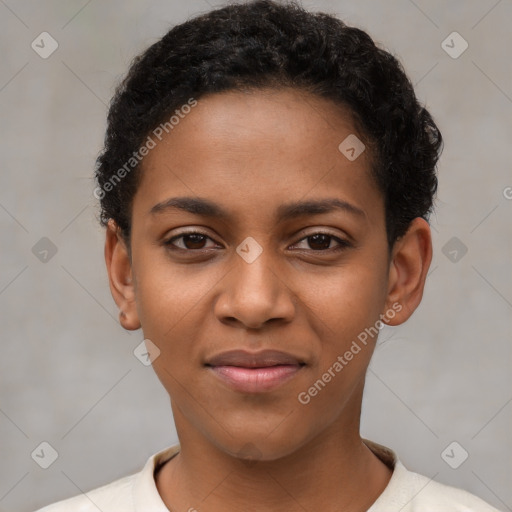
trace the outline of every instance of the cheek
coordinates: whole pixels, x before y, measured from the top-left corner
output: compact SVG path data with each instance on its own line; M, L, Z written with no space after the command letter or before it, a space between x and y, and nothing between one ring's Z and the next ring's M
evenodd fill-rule
M304 277L299 286L302 302L306 307L306 316L310 310L310 321L319 329L319 338L331 343L337 340L346 342L355 337L367 327L374 324L382 310L386 297L386 274L384 266L376 264L372 265L362 262L358 264L345 265L334 271L321 275Z
M200 340L203 344L208 342L208 335L205 331L206 322L211 318L211 306L209 299L211 292L223 275L212 266L201 269L175 265L171 264L164 254L151 253L146 256L142 253L138 255L136 271L137 280L136 293L137 310L145 338L150 339L160 350L159 356L152 364L158 376L168 391L180 392L180 383L187 382L188 387L197 374L190 371L191 367L196 367L200 360L200 350L204 350L204 345L200 346L196 341Z
M295 397L302 418L309 418L311 431L324 428L337 419L343 410L352 409L354 417L358 417L359 396L362 392L364 384L364 377L373 352L378 331L375 326L384 305L385 295L375 291L380 289L382 277L379 273L355 266L349 271L342 271L324 281L315 280L314 285L309 288L306 300L309 304L309 310L313 312L308 320L310 327L314 325L319 343L317 350L318 358L311 369L310 378L298 391Z
M194 309L201 306L201 302L208 290L208 284L206 280L194 275L191 270L172 263L167 258L163 249L151 248L134 255L134 266L136 278L136 301L139 315L145 335L149 337L161 338L172 337L172 332L180 327Z

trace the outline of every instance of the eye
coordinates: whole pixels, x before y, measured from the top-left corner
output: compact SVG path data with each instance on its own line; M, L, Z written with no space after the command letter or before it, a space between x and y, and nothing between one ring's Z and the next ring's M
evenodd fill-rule
M320 232L318 233L314 233L305 237L299 241L296 245L306 240L309 247L304 248L307 250L320 251L335 251L344 249L350 246L349 242L333 235L329 233ZM335 241L339 245L332 247L331 245L331 241Z
M209 248L204 246L207 240L213 240L207 235L201 232L194 231L190 231L173 237L168 240L164 242L164 245L169 247L172 249L179 249L190 252L196 250L198 251ZM180 245L175 244L176 241L180 241Z
M349 242L326 232L318 232L307 236L297 242L292 248L297 248L297 245L305 241L309 247L303 247L298 249L311 250L317 252L336 251L345 249L351 245ZM164 242L164 245L173 250L175 249L190 252L199 251L214 247L215 245L209 247L205 245L208 240L213 241L208 235L198 231L190 231L172 237ZM332 244L333 241L338 244L333 247Z

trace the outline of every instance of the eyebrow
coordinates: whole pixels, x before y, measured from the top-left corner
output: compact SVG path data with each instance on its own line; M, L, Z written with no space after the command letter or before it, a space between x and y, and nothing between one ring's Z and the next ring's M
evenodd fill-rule
M366 217L365 212L361 209L350 203L336 198L328 198L320 200L314 200L294 202L284 204L278 207L275 218L279 221L283 221L307 215L314 215L328 213L339 210L361 217ZM154 215L174 210L181 210L193 214L208 217L217 218L221 220L230 220L230 214L219 205L207 199L192 197L175 197L163 201L153 206L149 213Z

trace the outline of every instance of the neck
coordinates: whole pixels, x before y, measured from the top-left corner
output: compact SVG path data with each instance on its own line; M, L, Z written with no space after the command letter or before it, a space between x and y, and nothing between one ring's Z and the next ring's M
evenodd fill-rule
M355 425L345 425L339 420L330 425L322 434L321 438L313 439L290 455L275 460L245 461L225 453L188 425L183 426L179 411L174 411L175 420L180 439L181 452L166 463L156 477L156 484L163 501L171 511L182 510L213 512L229 510L235 512L247 510L281 512L302 512L312 510L359 512L366 511L383 491L391 476L391 471L362 441L359 434L359 422Z

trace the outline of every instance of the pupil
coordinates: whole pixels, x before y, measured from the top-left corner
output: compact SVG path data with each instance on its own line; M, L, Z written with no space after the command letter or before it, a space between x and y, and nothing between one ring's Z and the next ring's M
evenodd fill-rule
M185 246L189 249L198 249L202 248L201 244L204 244L204 236L199 234L190 234L184 236L184 242ZM198 244L200 247L196 246ZM192 247L189 246L192 245Z
M318 234L317 235L313 235L309 237L309 244L312 249L328 249L330 244L330 235ZM322 247L318 247L318 243L320 246ZM317 244L316 248L315 244ZM310 241L313 240L313 242Z

